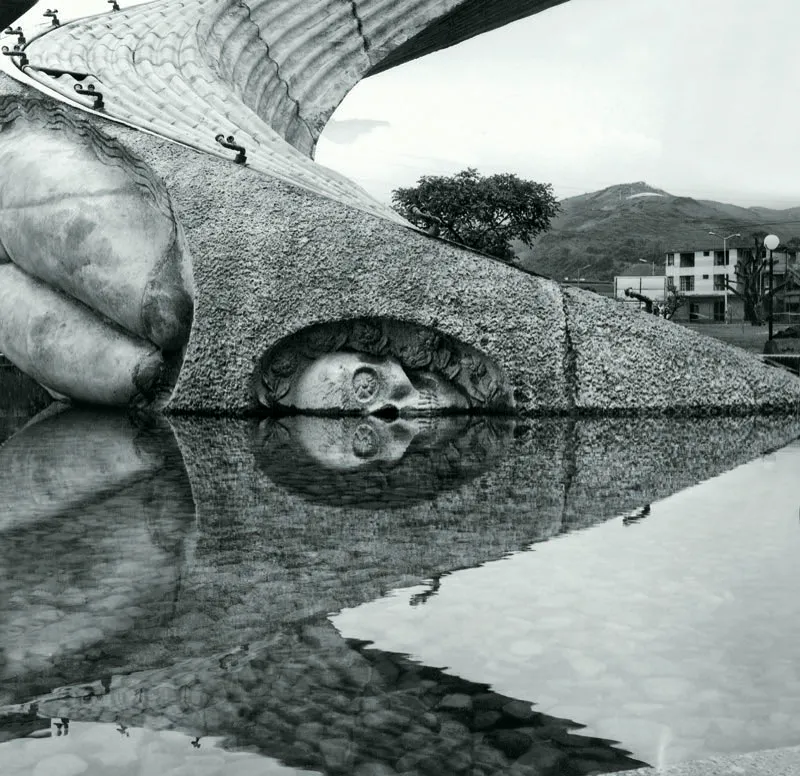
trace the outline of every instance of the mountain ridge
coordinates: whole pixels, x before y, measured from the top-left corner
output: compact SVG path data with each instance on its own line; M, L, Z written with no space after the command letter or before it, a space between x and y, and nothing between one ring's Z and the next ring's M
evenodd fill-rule
M612 185L600 190L567 198L561 201L561 211L551 224L551 228L536 239L531 249L520 243L515 244L518 264L526 269L558 279L578 275L600 279L610 279L625 267L642 259L663 266L666 251L722 249L722 238L709 235L709 230L723 236L740 231L742 237L729 239L727 247L752 246L752 232L774 232L785 242L794 237L800 238L800 206L778 209L759 206L746 207L712 200L675 195L642 181Z

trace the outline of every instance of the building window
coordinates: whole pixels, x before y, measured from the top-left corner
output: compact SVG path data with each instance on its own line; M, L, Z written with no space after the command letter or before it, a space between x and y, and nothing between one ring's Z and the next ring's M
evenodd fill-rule
M715 322L725 322L725 304L724 300L715 300L713 310L713 317Z
M694 291L694 280L695 280L693 276L680 276L680 291L686 292L689 291Z
M727 275L720 273L714 275L714 285L713 287L715 291L724 291L726 287L726 283L725 282Z
M674 258L673 254L668 254L666 264L667 262L667 266L674 266Z
M709 279L709 275L707 274L703 274L702 277L702 279L707 280Z
M694 258L695 260L694 254L686 252L687 253L680 253L680 267L694 267L695 265Z
M700 307L699 303L690 303L689 308L689 322L697 322L700 318Z
M723 251L715 251L714 256L714 266L725 266L725 256Z
M706 251L708 250L702 252L704 257L710 256L710 251Z

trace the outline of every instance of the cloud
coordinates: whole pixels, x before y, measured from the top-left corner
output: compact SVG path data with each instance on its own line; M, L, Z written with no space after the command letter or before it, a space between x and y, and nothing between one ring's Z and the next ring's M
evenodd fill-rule
M323 133L323 137L327 140L337 144L351 144L359 138L374 131L375 129L392 127L390 122L381 120L353 118L355 119L332 119L326 126Z

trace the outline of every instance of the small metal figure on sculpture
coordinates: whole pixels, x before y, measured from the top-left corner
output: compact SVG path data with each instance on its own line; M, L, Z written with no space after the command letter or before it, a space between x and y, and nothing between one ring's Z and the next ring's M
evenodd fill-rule
M26 67L29 63L26 53L22 49L20 45L15 45L11 51L7 46L2 46L2 54L9 57L15 57L19 59L19 67Z
M442 222L441 218L422 210L417 207L413 207L411 213L417 218L423 222L424 228L427 234L434 237L438 236L441 228Z
M18 44L21 46L25 45L27 41L21 27L17 26L19 27L13 28L9 27L3 31L3 34L8 35L14 35L18 36Z
M215 138L216 142L228 149L237 151L237 155L234 160L238 164L246 164L246 151L243 146L236 144L235 137L231 135L226 138L223 134L219 133Z
M90 84L84 87L80 84L75 84L74 89L79 95L94 99L93 110L103 110L105 106L102 93L96 90L95 84Z

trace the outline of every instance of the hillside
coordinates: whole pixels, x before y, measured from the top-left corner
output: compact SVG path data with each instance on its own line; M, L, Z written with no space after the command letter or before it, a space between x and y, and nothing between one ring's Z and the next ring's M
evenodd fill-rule
M732 239L728 246L752 245L751 233L755 231L773 231L786 241L795 236L800 237L800 207L778 210L761 207L744 207L713 201L676 196L641 182L619 185L562 200L562 210L549 231L538 238L532 249L519 244L518 258L522 267L556 278L578 275L606 280L621 272L623 267L642 259L662 267L667 250L722 249L722 240L708 234L710 230L722 234L741 232L744 240Z

